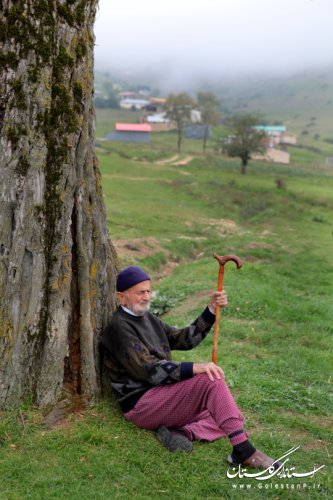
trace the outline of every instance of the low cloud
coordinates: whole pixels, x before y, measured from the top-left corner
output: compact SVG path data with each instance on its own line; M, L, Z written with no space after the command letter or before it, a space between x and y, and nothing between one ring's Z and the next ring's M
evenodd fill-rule
M166 2L152 2L148 0L125 0L121 2L113 0L101 0L95 27L96 40L95 59L97 69L119 69L134 73L140 71L146 74L160 74L166 85L186 86L189 82L221 79L242 74L280 74L299 71L308 68L333 64L333 38L331 34L333 17L333 0L219 0L170 0Z

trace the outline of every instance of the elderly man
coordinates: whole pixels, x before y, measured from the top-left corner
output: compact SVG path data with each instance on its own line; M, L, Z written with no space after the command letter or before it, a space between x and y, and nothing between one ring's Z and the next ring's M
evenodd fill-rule
M249 440L243 424L243 417L225 383L223 369L211 362L206 363L176 362L171 359L171 350L189 350L198 345L206 336L214 323L216 306L226 307L227 299L225 292L213 292L208 306L194 322L184 328L171 327L149 312L151 297L151 283L149 275L137 266L130 266L119 273L116 284L117 296L120 306L103 334L101 342L107 357L111 384L116 394L125 418L142 428L156 431L156 437L170 451L182 450L188 452L192 450L192 440L213 441L224 436L228 437L233 448L227 459L227 463L266 469L272 465L277 468L279 464L253 446Z

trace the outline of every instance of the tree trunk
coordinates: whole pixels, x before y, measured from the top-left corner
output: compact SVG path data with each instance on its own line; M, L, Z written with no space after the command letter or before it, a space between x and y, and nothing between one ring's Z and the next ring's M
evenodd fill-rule
M177 131L178 135L177 144L177 150L179 154L181 151L182 135L182 130L181 126L179 126Z
M68 385L77 393L93 399L99 396L98 361L98 339L114 308L114 288L116 256L108 236L105 210L102 196L100 175L94 151L93 88L93 29L97 0L3 0L0 23L0 59L1 69L0 92L0 126L1 130L0 163L0 407L7 407L27 397L41 406L54 402L64 386Z
M242 156L241 159L241 174L245 175L246 173L247 166L248 160L247 156Z
M207 152L206 151L206 148L208 136L209 129L209 125L205 125L204 131L203 144L203 153Z

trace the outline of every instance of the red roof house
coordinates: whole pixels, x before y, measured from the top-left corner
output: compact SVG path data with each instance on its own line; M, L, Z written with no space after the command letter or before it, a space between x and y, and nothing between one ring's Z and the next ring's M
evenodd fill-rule
M120 123L116 123L115 125L115 129L116 131L135 132L151 132L151 127L150 125L145 123L143 124L138 124Z
M138 124L124 123L116 123L114 131L107 134L106 137L109 140L115 142L132 142L149 143L151 139L151 134L152 128L149 124L145 123Z

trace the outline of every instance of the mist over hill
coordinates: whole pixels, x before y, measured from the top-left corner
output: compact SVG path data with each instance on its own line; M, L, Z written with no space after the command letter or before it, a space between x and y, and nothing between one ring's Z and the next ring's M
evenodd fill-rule
M308 136L316 140L333 138L333 66L322 69L303 71L297 74L272 77L255 76L227 82L221 85L212 86L221 99L222 107L226 113L257 111L263 114L267 120L285 123L289 129L296 133L304 139Z
M149 87L154 95L166 96L171 92L185 91L195 96L198 90L211 90L220 98L222 114L227 115L242 112L259 112L269 122L281 122L287 125L290 130L307 142L317 141L321 142L333 137L333 65L328 67L304 70L298 73L272 76L259 74L234 76L222 79L206 78L195 78L174 87L166 87L166 78L162 78L155 69L144 73L139 72L123 71L104 72L96 71L96 86L102 81L110 79L124 90L132 89L141 85Z

